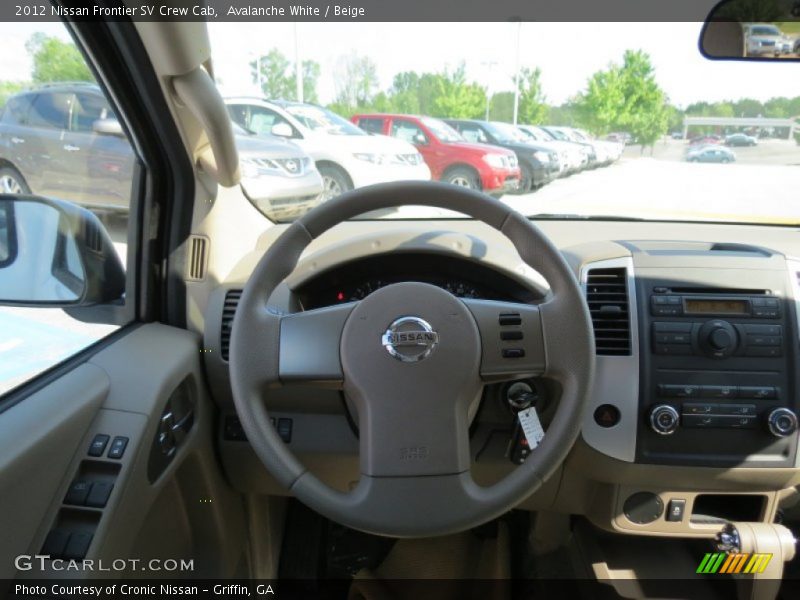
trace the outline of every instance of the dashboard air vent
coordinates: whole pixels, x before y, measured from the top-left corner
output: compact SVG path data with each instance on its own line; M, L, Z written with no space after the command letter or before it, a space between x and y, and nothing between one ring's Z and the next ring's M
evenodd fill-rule
M229 349L232 324L236 309L242 294L242 290L232 289L227 292L225 298L222 313L220 342L222 359L228 362L229 354Z
M587 277L586 288L587 301L593 323L597 355L606 355L619 356L631 354L630 323L627 283L627 274L625 268L598 268L589 270Z
M205 277L206 273L207 257L208 239L202 236L192 235L189 241L189 255L187 263L187 280L194 281L202 281Z

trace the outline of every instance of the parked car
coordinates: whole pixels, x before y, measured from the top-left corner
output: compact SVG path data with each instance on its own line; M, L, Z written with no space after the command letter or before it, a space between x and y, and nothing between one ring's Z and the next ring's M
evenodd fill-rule
M735 162L736 156L732 151L725 147L713 145L713 146L700 147L687 153L686 158L687 162L720 163L728 163Z
M499 196L506 192L519 190L520 172L516 154L512 151L496 146L468 142L454 129L441 120L423 116L388 114L366 114L352 116L352 121L363 129L373 134L386 135L411 143L419 150L430 170L433 179L484 191L492 195Z
M621 156L624 150L624 144L605 140L599 140L595 138L585 130L577 128L568 128L576 139L592 144L596 149L598 156L598 162L607 165L617 161Z
M517 156L521 172L520 193L533 191L545 185L558 176L559 170L558 155L553 151L528 139L512 125L504 123L475 120L465 120L445 119L447 123L455 129L469 142L493 144L514 151Z
M684 136L682 131L674 131L670 133L670 135L671 139L676 140L682 140Z
M743 25L745 43L745 56L777 56L790 51L791 47L790 39L782 33L778 27L769 23L752 23Z
M92 83L78 82L53 84L26 91L9 98L0 117L0 189L9 193L33 193L66 199L101 213L127 212L134 165L133 153L120 125L99 87ZM258 139L240 128L235 135L242 173L242 186L248 197L267 213L279 220L304 213L315 204L315 198L322 192L322 180L309 156L296 145L278 138Z
M261 136L274 135L290 139L296 143L313 158L324 182L323 199L329 199L349 190L376 183L410 180L430 180L431 174L421 155L414 146L406 142L384 136L373 136L337 114L316 105L292 102L270 102L257 98L238 97L225 99L229 114L235 122Z
M697 135L688 138L688 142L690 146L694 146L715 145L723 143L724 139L720 136L716 135Z
M543 130L535 126L525 125L519 125L518 128L527 138L545 147L556 151L559 157L559 161L560 175L568 175L581 170L587 161L586 154L581 147L573 143L557 140Z
M574 138L566 129L566 128L554 126L541 126L542 129L557 139L563 141L578 144L582 147L586 155L586 161L585 168L592 168L598 165L598 158L596 148L591 144Z
M740 133L730 135L725 138L725 145L730 146L756 146L758 142L755 137Z

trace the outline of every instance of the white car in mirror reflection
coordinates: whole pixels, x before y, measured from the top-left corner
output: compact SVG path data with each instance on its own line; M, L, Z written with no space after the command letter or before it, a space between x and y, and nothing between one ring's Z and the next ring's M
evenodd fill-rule
M767 23L753 23L743 25L746 56L777 56L790 53L792 49L791 39L782 32L777 26Z

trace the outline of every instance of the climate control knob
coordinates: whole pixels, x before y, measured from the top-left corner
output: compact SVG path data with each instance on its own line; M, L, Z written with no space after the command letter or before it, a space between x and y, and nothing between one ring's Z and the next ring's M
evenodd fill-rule
M796 432L798 428L798 419L794 412L787 408L776 408L770 412L767 418L767 425L770 432L777 437L786 437Z
M677 428L679 424L679 414L675 408L667 404L663 404L655 407L651 410L649 418L651 427L655 432L661 435L668 435L673 433Z

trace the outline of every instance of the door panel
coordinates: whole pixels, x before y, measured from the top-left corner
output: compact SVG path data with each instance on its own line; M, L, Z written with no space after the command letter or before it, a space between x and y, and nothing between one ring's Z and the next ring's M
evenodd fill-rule
M243 502L222 478L213 448L214 415L200 369L200 350L197 336L186 331L152 323L134 329L91 357L88 361L0 415L0 527L11 534L0 536L1 577L35 578L64 576L64 572L48 568L14 571L15 556L41 554L51 530L69 540L90 539L85 558L110 564L117 559L137 559L146 565L151 559L193 560L193 570L170 575L192 577L229 577L241 573L247 563ZM68 495L77 481L90 486L90 499L99 484L110 490L104 506L68 503ZM109 573L85 572L78 576L164 576L164 572L141 572L141 565L128 570ZM90 448L98 433L109 437L99 456L90 456ZM120 458L110 454L116 438L127 438L127 444ZM163 432L173 432L169 455L164 452ZM167 412L179 413L185 427L165 419Z
M0 578L7 579L14 575L14 557L26 554L40 527L43 516L47 514L53 501L63 486L70 463L93 419L109 392L109 380L103 369L85 363L53 383L0 414L0 530L4 531L0 539Z

